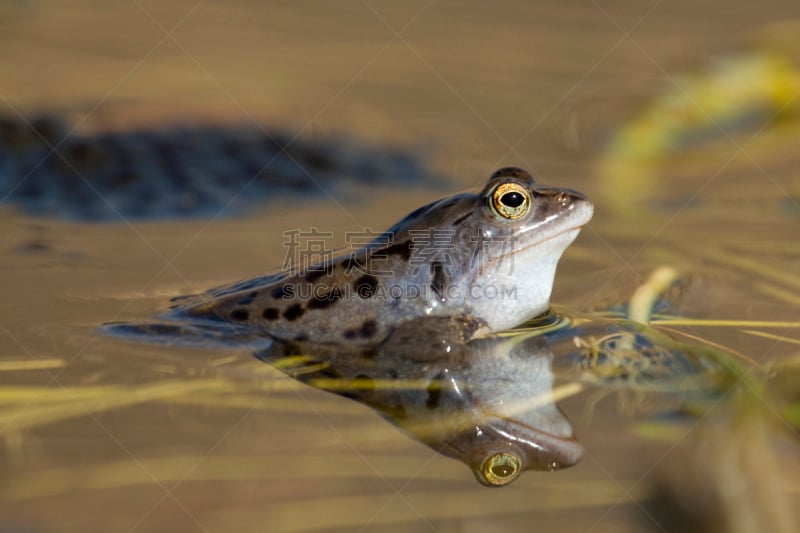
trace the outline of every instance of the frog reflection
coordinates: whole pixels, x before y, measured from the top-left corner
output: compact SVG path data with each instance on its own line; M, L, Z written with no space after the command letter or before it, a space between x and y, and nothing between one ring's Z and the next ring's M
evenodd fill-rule
M276 344L258 356L290 375L310 385L354 399L380 412L386 419L440 453L460 460L471 468L481 483L494 487L510 484L525 470L553 470L574 465L581 459L584 450L575 438L569 421L555 404L554 373L572 385L581 384L601 389L661 393L695 402L724 388L728 374L710 359L702 346L679 342L657 330L640 323L618 319L573 320L549 314L530 327L464 342L457 339L462 326L452 319L422 319L399 326L385 342L371 349L315 344Z
M277 343L262 336L259 331L235 325L172 322L154 323L119 323L106 326L105 332L131 340L179 344L210 349L239 347L255 351L258 357L306 384L351 398L369 406L407 433L441 453L467 463L481 483L490 486L508 485L525 470L552 470L573 465L580 460L584 451L573 435L571 425L554 403L556 395L574 394L588 387L600 390L663 394L679 403L713 401L731 382L731 375L703 345L683 342L644 324L622 319L571 319L548 314L527 327L464 342L460 334L464 327L457 319L429 318L410 321L398 326L384 342L373 346L354 344ZM565 380L565 389L554 390L554 374Z
M320 346L278 345L258 356L268 362L282 361L278 368L310 385L354 399L375 409L391 422L438 452L465 462L483 485L498 487L509 484L525 470L555 470L573 465L581 459L584 450L573 436L572 426L552 400L553 375L551 366L553 355L543 336L488 337L467 343L449 341L445 332L450 324L437 325L436 320L409 327L416 335L417 343L404 343L403 332L397 332L391 341L360 355L354 355L353 350ZM420 338L426 339L430 344L419 346ZM287 367L286 361L295 361L296 365Z

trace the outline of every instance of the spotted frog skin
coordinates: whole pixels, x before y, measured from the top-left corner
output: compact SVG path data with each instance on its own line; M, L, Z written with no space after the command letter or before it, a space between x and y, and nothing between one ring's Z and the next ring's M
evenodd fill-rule
M416 210L366 246L300 272L286 272L233 284L178 301L170 314L176 319L204 322L225 322L257 329L278 341L291 342L375 344L384 340L400 325L421 317L451 317L460 319L465 338L513 327L548 310L556 266L562 254L593 214L592 202L576 191L538 185L529 173L519 168L503 168L494 173L481 191L466 192L425 205Z
M29 215L92 221L114 221L134 219L213 217L235 215L254 210L259 203L290 197L298 201L320 193L319 182L328 192L371 184L405 185L409 186L442 184L443 180L428 171L415 156L340 135L308 139L263 126L249 127L243 125L202 123L164 124L156 128L135 128L119 131L99 129L88 133L74 131L74 126L58 115L43 115L30 120L0 115L0 197L6 203L16 205Z

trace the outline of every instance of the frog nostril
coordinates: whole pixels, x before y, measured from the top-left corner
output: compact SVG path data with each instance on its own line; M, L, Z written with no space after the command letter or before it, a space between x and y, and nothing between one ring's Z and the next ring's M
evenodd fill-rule
M555 200L556 202L563 207L564 207L568 206L571 202L571 198L569 194L565 192L560 192L556 195Z

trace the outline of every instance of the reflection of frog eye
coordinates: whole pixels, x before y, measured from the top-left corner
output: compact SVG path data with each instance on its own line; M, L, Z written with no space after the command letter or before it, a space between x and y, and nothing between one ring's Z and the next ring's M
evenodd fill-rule
M519 458L515 455L508 453L497 453L486 458L481 465L481 476L483 481L490 486L503 486L513 481L519 475L521 466Z
M518 219L525 215L530 208L531 202L531 198L530 193L527 188L522 185L515 182L507 182L497 186L491 194L490 205L494 213L502 218L512 220Z

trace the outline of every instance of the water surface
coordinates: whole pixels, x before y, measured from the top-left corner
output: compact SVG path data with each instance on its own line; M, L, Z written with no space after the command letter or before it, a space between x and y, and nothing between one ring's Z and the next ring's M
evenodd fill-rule
M684 298L686 317L718 321L670 326L742 354L735 359L755 379L700 420L691 413L663 422L663 406L641 394L589 391L560 402L587 454L576 467L553 473L530 472L500 491L479 486L463 466L402 434L365 406L302 385L242 351L220 352L124 343L95 335L95 326L112 320L140 320L165 309L169 298L278 269L284 260L283 230L313 226L332 233L330 247L344 244L345 231L385 228L443 191L427 187L365 187L310 199L269 201L247 217L176 221L120 221L96 224L28 217L5 204L0 212L3 292L0 313L1 528L41 531L110 531L505 530L529 529L595 531L671 530L670 520L702 500L704 515L729 530L794 530L797 494L797 380L800 267L796 115L758 112L758 120L708 132L713 110L696 119L709 140L665 146L646 164L611 151L612 141L665 94L683 94L683 73L712 73L714 59L764 48L794 61L787 21L800 14L793 2L619 2L564 6L559 3L315 2L287 4L175 2L99 7L93 3L14 2L3 5L0 59L0 95L10 114L28 116L42 110L64 114L85 133L199 120L269 123L312 138L344 131L375 143L424 154L435 172L452 177L451 191L482 184L492 171L507 164L527 168L546 182L581 190L597 201L595 218L561 260L554 293L556 308L579 314L624 300L658 266L668 264L698 280ZM624 186L608 178L609 153L643 177ZM719 496L729 479L741 480L742 492Z

